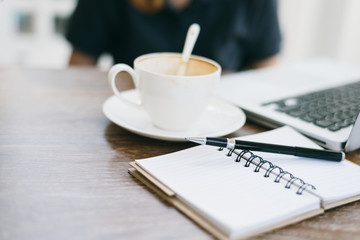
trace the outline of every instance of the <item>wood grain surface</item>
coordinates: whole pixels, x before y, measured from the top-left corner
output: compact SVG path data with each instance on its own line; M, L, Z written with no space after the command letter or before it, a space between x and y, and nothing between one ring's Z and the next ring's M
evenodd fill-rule
M213 239L210 235L161 199L128 174L128 163L136 159L159 155L194 146L190 143L177 143L150 139L133 134L110 122L102 112L102 104L112 94L106 79L106 74L91 68L74 68L63 70L41 70L13 68L1 68L0 73L0 240L11 239ZM360 203L356 202L327 212L320 216L253 238L260 239L360 239ZM266 130L248 122L244 127L230 136L242 136ZM347 154L347 158L360 164L360 150ZM120 85L124 88L129 88L132 84L123 80Z

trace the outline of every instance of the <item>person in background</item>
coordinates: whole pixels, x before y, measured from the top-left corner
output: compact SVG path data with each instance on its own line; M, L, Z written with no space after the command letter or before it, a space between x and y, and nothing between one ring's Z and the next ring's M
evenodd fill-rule
M201 30L192 54L203 56L217 61L222 67L224 71L239 71L244 69L266 67L277 63L277 55L280 50L281 38L277 14L277 0L141 0L79 0L76 8L70 20L66 37L73 47L69 65L95 65L100 55L104 53L110 54L113 58L115 63L125 63L131 66L134 59L143 54L155 52L182 52L184 42L188 28L193 23L199 23Z

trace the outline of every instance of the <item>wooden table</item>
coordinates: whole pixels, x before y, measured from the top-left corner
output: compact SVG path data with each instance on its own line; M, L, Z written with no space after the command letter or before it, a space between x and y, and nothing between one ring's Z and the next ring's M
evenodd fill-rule
M10 68L1 68L0 73L0 239L197 239L212 239L210 235L169 205L127 173L128 163L135 159L149 157L171 152L193 146L191 143L176 143L150 139L133 134L110 122L102 113L102 104L112 94L107 84L106 74L91 68L78 68L63 70L41 70ZM329 211L325 214L279 230L259 236L254 239L360 239L360 203L358 202ZM232 135L246 135L265 130L248 122L243 128ZM348 159L360 164L360 150L347 155ZM125 82L124 87L130 86Z

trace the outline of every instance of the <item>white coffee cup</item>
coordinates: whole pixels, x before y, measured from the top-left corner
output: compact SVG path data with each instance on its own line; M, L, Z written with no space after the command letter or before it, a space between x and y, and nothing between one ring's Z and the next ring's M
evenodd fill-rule
M191 128L199 119L206 110L210 99L213 95L221 74L221 68L219 64L207 58L192 55L188 62L185 75L181 76L176 75L178 69L181 63L181 54L175 53L153 53L140 56L134 60L134 69L125 64L117 64L112 67L108 73L108 79L112 89L116 96L123 102L135 108L145 111L148 115L155 126L162 129L176 131L182 131ZM133 81L141 102L139 103L126 99L116 85L116 75L120 72L128 72Z

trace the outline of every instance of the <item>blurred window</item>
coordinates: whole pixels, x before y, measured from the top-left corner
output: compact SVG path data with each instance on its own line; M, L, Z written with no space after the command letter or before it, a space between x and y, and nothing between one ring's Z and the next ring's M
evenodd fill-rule
M30 12L26 12L20 11L22 12L17 12L15 15L15 24L16 32L22 34L30 34L34 33L34 15Z
M56 15L55 15L53 19L54 28L54 32L59 35L64 35L65 33L69 18L68 16Z

